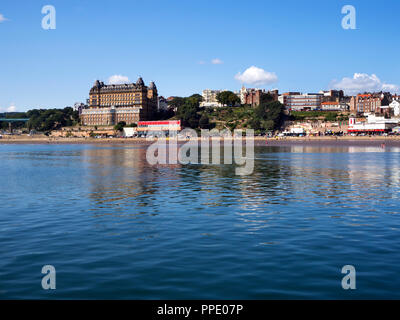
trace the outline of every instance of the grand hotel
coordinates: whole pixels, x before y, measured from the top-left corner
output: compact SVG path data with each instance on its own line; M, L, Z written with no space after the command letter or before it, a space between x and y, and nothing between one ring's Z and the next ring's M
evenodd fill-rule
M122 121L128 124L136 123L145 120L151 120L153 115L157 111L158 95L156 85L152 81L147 87L140 76L136 83L112 85L107 85L97 80L94 85L90 90L88 107L82 110L81 115L81 123L84 125L114 125Z

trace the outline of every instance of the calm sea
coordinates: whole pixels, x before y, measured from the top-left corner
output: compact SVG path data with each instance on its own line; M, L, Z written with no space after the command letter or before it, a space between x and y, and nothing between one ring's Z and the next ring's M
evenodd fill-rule
M71 298L150 299L264 299L281 298L309 299L400 298L400 209L399 202L400 180L400 149L368 147L314 147L295 146L277 147L256 147L254 173L249 176L236 176L232 165L181 165L151 167L145 160L146 147L130 145L0 145L0 298L67 299ZM41 285L43 265L53 265L56 270L56 290L43 290ZM342 290L343 265L353 265L356 269L356 290Z

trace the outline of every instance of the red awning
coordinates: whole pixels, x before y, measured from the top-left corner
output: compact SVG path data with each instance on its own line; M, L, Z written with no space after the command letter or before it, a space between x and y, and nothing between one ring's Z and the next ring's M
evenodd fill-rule
M388 130L383 129L348 129L348 132L384 132L389 130L387 129Z

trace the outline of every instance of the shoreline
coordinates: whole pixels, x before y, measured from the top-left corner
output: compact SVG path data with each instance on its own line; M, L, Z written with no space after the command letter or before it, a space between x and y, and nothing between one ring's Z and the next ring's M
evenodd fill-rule
M337 137L328 136L326 137L294 137L276 138L254 137L254 146L276 146L295 145L336 146L350 146L354 145L363 146L380 146L383 144L390 146L400 146L400 136L355 137L351 136ZM104 138L100 139L90 138L30 138L22 137L5 138L3 137L0 141L0 145L25 144L37 145L46 144L56 145L73 144L102 145L102 144L129 145L149 145L155 142L155 140L148 140L145 138ZM183 144L189 140L179 140L178 143ZM199 143L202 138L198 138Z

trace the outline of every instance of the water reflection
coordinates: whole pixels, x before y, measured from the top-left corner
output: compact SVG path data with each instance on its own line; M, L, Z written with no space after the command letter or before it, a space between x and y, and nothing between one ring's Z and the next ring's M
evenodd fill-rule
M153 206L160 197L171 203L184 201L205 207L233 207L238 205L247 210L256 210L267 205L285 205L291 200L305 202L313 200L322 205L329 203L330 199L340 199L343 204L350 201L362 199L372 199L378 197L396 197L399 186L399 159L394 153L382 152L380 148L328 147L293 146L289 147L256 147L254 172L250 176L235 176L235 165L149 165L146 160L146 151L145 147L125 148L97 148L83 150L83 156L88 165L91 189L90 197L99 208L131 206L140 207ZM309 198L302 197L306 193Z
M255 161L253 175L239 176L235 174L235 165L149 165L146 160L146 147L141 147L110 147L86 149L82 152L87 166L90 189L89 197L94 205L89 209L97 216L112 216L121 219L132 217L151 224L147 217L160 215L165 216L187 213L184 218L197 219L202 216L228 216L232 223L237 223L251 233L260 232L264 229L285 224L285 228L294 228L306 231L313 225L308 223L325 217L339 219L348 216L352 220L344 222L354 227L359 227L368 219L376 217L375 207L387 199L398 199L399 186L399 159L394 152L382 152L381 148L288 146L284 147L264 146L255 148ZM390 212L397 213L396 209L390 207ZM360 217L359 209L365 211Z

